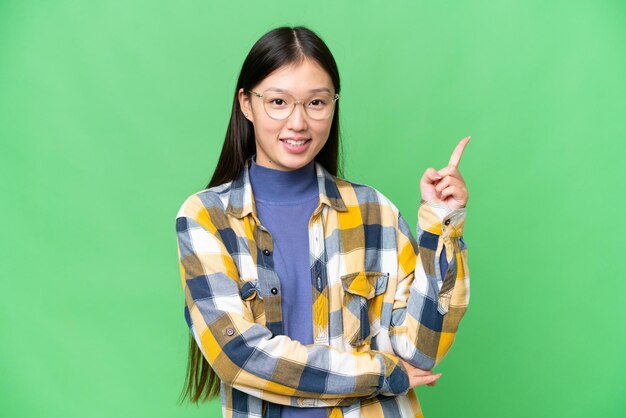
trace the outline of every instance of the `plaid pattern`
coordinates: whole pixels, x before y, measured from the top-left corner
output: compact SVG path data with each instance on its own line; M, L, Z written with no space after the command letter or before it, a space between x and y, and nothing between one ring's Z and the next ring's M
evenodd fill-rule
M242 172L234 181L195 193L187 198L177 213L176 223L180 271L185 298L185 318L197 344L221 380L221 403L224 417L279 417L281 404L305 407L325 407L329 417L421 417L422 411L414 391L408 391L408 378L398 356L422 369L432 369L448 352L469 302L469 275L466 246L462 236L466 209L453 210L421 200L418 212L417 241L413 236L407 223L392 202L374 188L333 176L315 162L320 201L309 222L309 236L314 344L305 346L283 335L280 282L273 268L271 234L261 225L257 216L249 176L250 158ZM445 245L449 266L445 277L441 277L438 258Z

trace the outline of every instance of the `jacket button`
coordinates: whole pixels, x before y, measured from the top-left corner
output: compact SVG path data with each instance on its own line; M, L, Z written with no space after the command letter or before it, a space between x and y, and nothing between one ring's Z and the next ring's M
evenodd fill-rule
M449 225L450 223L450 219L447 219L444 223L445 225Z
M268 249L264 249L263 252L263 253L265 256L269 256L270 255L270 251Z
M274 288L271 289L271 293L275 295L278 293L278 289L274 287Z
M227 336L231 336L234 335L234 329L232 328L227 328L226 330L226 334Z

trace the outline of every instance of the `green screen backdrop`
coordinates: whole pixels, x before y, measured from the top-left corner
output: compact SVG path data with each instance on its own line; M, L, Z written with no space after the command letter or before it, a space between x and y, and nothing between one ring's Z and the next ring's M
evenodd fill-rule
M2 262L0 318L0 417L217 417L219 400L199 406L177 404L186 366L188 332L183 315L184 302L176 250L174 215L185 198L208 184L224 138L238 71L250 47L264 32L281 25L307 25L325 40L336 57L342 78L341 109L346 179L375 186L398 206L415 231L420 178L426 167L443 168L460 138L472 135L459 166L470 191L465 230L472 289L471 303L451 352L438 368L443 374L436 387L417 387L426 417L621 417L626 413L626 327L624 231L623 157L626 151L626 6L623 1L326 1L306 2L284 1L26 1L0 1L0 139Z

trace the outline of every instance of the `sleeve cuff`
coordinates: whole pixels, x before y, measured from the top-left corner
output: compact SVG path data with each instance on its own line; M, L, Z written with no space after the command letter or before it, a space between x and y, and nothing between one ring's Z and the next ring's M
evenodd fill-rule
M444 237L462 237L465 220L466 212L466 207L453 210L446 205L432 202L421 199L418 214L418 222L419 228L430 233Z
M408 392L410 384L406 369L404 367L397 357L389 353L385 353L378 351L379 357L381 361L382 365L381 384L379 389L373 396L380 394L387 396L394 396L406 394Z

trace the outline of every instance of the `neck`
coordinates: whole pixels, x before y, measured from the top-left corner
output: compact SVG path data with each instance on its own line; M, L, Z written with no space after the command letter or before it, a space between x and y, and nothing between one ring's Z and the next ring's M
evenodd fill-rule
M315 167L315 161L313 160L303 167L295 170L288 171L284 171L259 165L256 162L256 154L252 158L249 172L251 185L253 190L254 198L261 201L277 203L297 203L318 196L318 188Z

